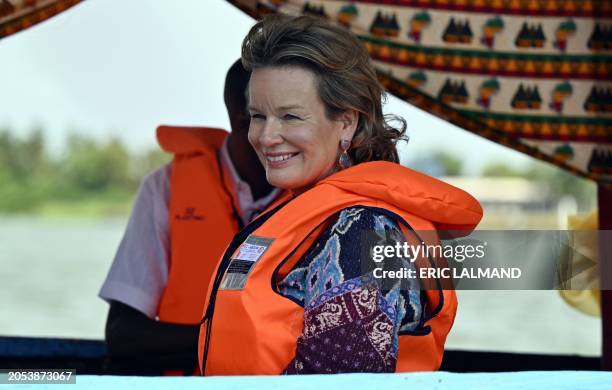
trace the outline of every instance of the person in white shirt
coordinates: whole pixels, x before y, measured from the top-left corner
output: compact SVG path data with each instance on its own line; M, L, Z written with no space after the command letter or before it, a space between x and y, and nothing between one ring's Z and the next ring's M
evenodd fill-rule
M111 304L106 325L106 339L110 360L117 362L129 362L128 366L139 366L151 374L178 368L189 375L196 368L198 324L187 325L159 321L158 310L169 279L171 259L171 246L169 211L171 192L172 162L161 167L146 177L140 186L126 230L99 296ZM238 60L229 70L226 79L224 97L232 129L218 152L218 161L222 174L224 187L228 188L238 225L243 226L247 224L276 198L280 192L267 183L264 170L248 141L249 118L246 109L245 91L250 76ZM213 262L218 259L206 259Z

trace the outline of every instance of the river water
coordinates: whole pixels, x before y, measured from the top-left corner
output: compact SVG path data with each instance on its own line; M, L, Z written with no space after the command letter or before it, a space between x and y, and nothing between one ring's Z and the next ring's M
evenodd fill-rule
M29 217L0 217L0 336L48 336L74 338L103 339L107 305L97 295L122 235L125 223L125 219L89 220L54 220ZM454 349L574 354L599 356L601 347L601 327L599 319L582 314L565 304L555 291L459 291L459 309L455 324L447 342L447 347Z

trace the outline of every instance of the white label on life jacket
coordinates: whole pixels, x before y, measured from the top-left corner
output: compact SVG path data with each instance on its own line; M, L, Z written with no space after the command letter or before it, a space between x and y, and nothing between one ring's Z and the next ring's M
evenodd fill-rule
M255 236L251 235L243 242L237 251L236 255L231 260L231 262L223 277L220 287L221 290L239 290L243 289L250 273L255 264L263 255L272 243L273 239Z
M246 242L241 245L235 258L235 259L239 260L243 260L250 261L254 262L258 260L267 248L266 246L261 245L251 244Z

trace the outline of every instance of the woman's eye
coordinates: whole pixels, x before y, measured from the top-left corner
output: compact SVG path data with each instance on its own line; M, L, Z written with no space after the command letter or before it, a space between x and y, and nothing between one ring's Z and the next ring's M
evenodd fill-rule
M283 118L286 120L299 120L300 118L294 115L290 114L285 114Z
M252 120L256 120L265 119L265 116L261 114L253 113L249 115Z

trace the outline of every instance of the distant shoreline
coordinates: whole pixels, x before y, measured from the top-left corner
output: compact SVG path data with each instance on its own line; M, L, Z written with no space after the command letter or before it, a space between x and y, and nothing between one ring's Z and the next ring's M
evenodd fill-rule
M128 218L132 204L132 196L127 196L122 199L120 198L109 199L99 198L86 199L74 201L70 200L56 200L44 201L31 210L21 210L13 212L1 211L0 216L9 218L32 217L54 220L61 219L84 219L88 220L92 219L115 218Z

